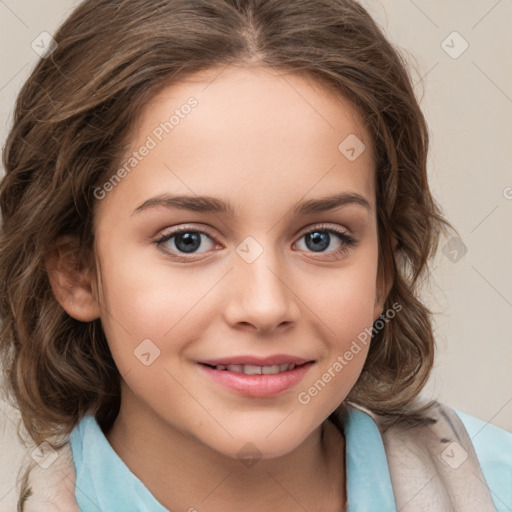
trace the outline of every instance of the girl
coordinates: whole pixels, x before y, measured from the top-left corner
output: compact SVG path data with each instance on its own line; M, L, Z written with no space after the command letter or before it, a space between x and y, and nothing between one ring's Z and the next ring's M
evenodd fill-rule
M0 266L3 360L11 391L26 430L36 445L21 473L18 510L147 511L293 510L322 511L506 511L512 507L512 435L438 403L420 403L418 396L432 369L434 350L431 314L419 298L419 286L442 233L450 228L429 190L426 168L428 131L401 58L363 8L353 0L86 0L73 12L22 89L4 153L6 173L0 189L2 219Z

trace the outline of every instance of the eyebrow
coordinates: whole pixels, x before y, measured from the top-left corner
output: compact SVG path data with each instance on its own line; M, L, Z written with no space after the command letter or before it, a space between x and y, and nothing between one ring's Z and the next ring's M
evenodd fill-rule
M232 216L235 216L235 208L231 203L209 196L175 196L164 194L149 199L145 201L133 211L131 215L139 213L146 210L161 207L199 212L210 212ZM372 208L368 200L359 194L355 193L344 192L318 199L312 199L305 201L296 203L291 209L291 213L295 215L305 215L332 210L347 205L354 205L363 207L371 212Z

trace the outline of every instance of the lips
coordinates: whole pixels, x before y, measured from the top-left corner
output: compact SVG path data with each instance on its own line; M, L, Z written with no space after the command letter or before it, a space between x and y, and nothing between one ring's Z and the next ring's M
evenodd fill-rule
M316 361L289 355L274 355L269 357L247 356L235 356L226 358L205 360L198 362L200 366L213 380L222 385L228 387L241 394L254 397L267 397L277 395L297 385Z

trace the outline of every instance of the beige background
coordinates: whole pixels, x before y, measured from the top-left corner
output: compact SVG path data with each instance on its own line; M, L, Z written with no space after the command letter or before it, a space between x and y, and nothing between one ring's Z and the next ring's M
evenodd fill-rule
M445 403L512 431L512 152L510 120L512 113L512 33L509 28L512 17L512 0L363 0L363 4L414 64L414 83L424 79L424 86L417 85L416 90L429 123L431 136L430 173L432 188L448 218L460 232L467 251L461 258L460 241L440 252L433 265L432 288L424 297L437 314L436 327L438 354L436 366L425 394L436 397ZM11 122L11 113L16 94L38 58L30 44L44 31L52 33L77 3L67 0L0 0L0 138L3 142ZM2 405L0 413L0 467L6 469L0 476L0 511L14 510L14 476L8 473L21 453L20 444L13 440L16 413Z

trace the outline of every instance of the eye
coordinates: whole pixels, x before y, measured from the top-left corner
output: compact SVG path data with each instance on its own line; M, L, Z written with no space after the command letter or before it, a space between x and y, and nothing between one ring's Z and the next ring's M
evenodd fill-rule
M351 247L356 245L356 240L341 230L331 227L320 225L308 231L301 236L305 239L306 252L308 249L316 253L322 253L327 252L331 256L338 257L344 255ZM335 247L330 250L325 250L334 243Z
M165 234L153 243L164 252L172 257L181 261L189 261L194 254L201 254L218 247L213 238L207 231L195 228L182 227ZM331 227L320 225L304 233L301 237L305 239L306 249L299 248L305 251L312 251L313 253L326 254L330 257L338 258L342 256L353 246L357 244L356 240L341 230ZM208 242L202 251L197 251L204 243L204 239ZM336 246L326 251L333 244Z
M209 242L209 249L207 246L206 251L207 251L213 248L215 244L210 234L203 230L188 228L180 228L164 235L154 243L165 252L174 255L179 258L181 254L196 254L201 245L204 245L203 240L205 237ZM199 251L200 254L205 251Z

